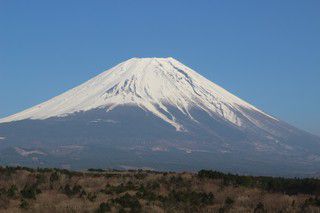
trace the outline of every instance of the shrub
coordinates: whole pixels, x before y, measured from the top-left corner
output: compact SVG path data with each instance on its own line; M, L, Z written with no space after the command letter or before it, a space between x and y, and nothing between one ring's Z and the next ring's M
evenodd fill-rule
M71 197L78 194L83 191L82 188L82 186L78 185L77 184L72 187L68 184L66 184L63 190L63 191L67 196Z
M80 199L81 198L87 195L86 191L83 189L82 189L79 195Z
M35 199L37 194L41 193L41 192L38 188L37 190L37 186L35 184L33 185L26 185L21 192L22 197L24 198L31 199Z
M37 171L38 172L43 173L48 172L52 172L53 169L51 168L39 168L38 166Z
M139 201L135 196L131 196L130 194L126 193L126 194L122 196L112 200L115 203L119 204L121 207L126 208L130 208L132 212L140 212L141 208L141 205Z
M158 182L152 181L154 182L149 182L146 184L146 188L149 190L155 190L160 188L160 184Z
M142 172L142 171L137 172L139 173L134 174L134 177L137 179L141 180L146 178L147 176L147 174Z
M9 199L7 197L1 196L1 193L0 196L0 210L3 209L7 209L9 205Z
M18 190L16 186L17 185L11 185L12 186L8 189L7 193L7 196L11 198L15 196L16 196L16 194Z
M320 199L316 197L317 198L313 198L311 197L307 199L306 199L303 205L304 207L309 206L315 206L320 207Z
M29 204L26 200L22 199L19 206L21 209L28 209L29 208Z
M112 211L111 210L110 205L107 203L103 202L103 204L102 202L96 212L99 213L103 213Z
M120 185L116 186L112 186L108 184L106 185L104 190L103 191L104 193L109 194L118 194L128 191L132 190L136 190L137 189L131 181L129 181L125 186L122 182Z
M98 169L90 168L86 171L93 172L101 172L101 173L106 171L102 169Z
M58 172L55 171L55 172L51 174L50 178L50 182L52 183L58 181L60 177L58 173Z
M232 206L234 204L234 200L232 198L228 197L225 199L225 204L228 206Z
M41 184L46 182L46 179L44 174L37 174L36 176L36 180L37 184Z
M87 199L92 202L94 202L96 200L97 196L95 193L90 192L90 193L87 194Z
M170 179L170 185L174 186L178 188L185 187L189 185L189 184L186 183L181 176L175 177L177 176L172 176Z
M221 207L220 207L218 211L220 213L224 213L225 212L225 208Z
M156 194L151 191L146 189L142 184L140 187L140 189L139 187L137 194L136 192L137 197L150 201L153 201L157 199L157 198Z
M265 212L264 207L264 206L260 201L255 208L254 211L254 213L261 213Z
M16 173L17 168L15 167L10 167L6 166L5 169L4 168L2 172L3 174L6 178L10 178L14 173Z
M191 191L193 192L187 192L189 191L183 192L177 192L174 190L170 192L168 196L163 198L162 201L166 206L166 204L171 205L175 205L178 203L182 203L190 205L188 206L199 207L205 205L209 205L213 203L214 197L215 196L211 193L206 193Z

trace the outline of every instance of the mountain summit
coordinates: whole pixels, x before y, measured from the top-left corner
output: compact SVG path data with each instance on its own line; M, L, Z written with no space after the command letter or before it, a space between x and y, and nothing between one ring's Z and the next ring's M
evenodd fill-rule
M100 167L147 168L167 170L193 170L207 168L261 174L286 174L290 175L311 174L319 169L320 154L320 138L295 128L265 113L230 93L173 58L132 58L106 71L86 82L50 100L24 111L0 120L0 149L1 159L10 164L65 166L73 168Z

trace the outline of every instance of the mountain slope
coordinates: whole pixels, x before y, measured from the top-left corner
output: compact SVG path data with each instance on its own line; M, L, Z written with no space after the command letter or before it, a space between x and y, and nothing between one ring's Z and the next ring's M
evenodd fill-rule
M158 169L186 169L217 168L241 172L302 174L318 172L320 157L320 139L310 134L295 128L265 113L213 83L173 58L132 58L104 72L81 85L45 102L24 111L0 120L0 136L5 139L0 141L0 152L7 153L33 153L20 159L19 163L25 163L26 157L31 164L41 164L56 166L63 164L73 167L82 168L88 166L94 167L98 162L100 166L145 166ZM15 159L2 158L8 163L15 163ZM108 158L102 155L108 152ZM46 153L41 155L36 153Z

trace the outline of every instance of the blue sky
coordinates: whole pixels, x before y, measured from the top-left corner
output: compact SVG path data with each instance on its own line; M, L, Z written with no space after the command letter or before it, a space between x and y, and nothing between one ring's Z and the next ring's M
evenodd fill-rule
M174 57L197 71L206 77L259 108L289 123L318 135L320 134L320 1L316 0L297 1L293 0L241 1L196 0L192 1L150 1L130 0L104 1L100 0L86 1L77 0L61 1L36 1L0 0L0 117L7 116L51 98L77 85L124 60L134 57Z

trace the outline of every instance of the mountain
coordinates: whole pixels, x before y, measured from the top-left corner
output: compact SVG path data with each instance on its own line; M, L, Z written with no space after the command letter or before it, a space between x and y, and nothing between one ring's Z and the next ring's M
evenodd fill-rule
M0 161L4 164L19 164L29 166L50 166L77 169L93 167L108 168L146 168L160 170L186 170L213 169L243 173L277 175L313 175L320 171L320 138L298 129L269 115L237 97L173 58L132 58L104 72L79 86L34 107L0 120Z

